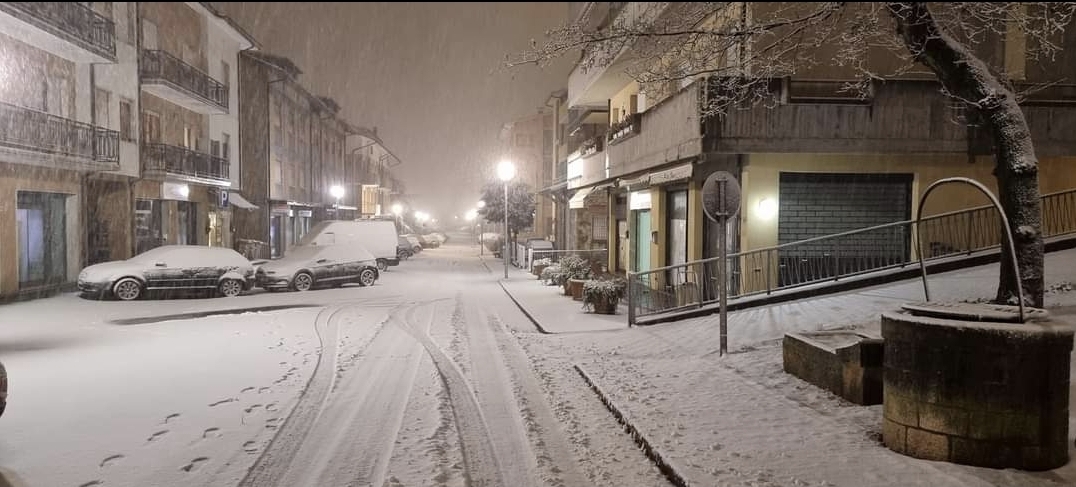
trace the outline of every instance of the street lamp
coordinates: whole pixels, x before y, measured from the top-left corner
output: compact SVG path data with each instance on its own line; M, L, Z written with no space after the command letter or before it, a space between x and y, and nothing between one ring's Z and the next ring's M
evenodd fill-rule
M514 178L516 170L513 164L507 160L503 160L498 164L497 171L498 176L504 183L504 216L505 230L503 252L502 257L504 261L504 278L508 279L508 235L509 231L508 222L508 182Z
M336 203L335 205L337 212L336 218L340 218L339 212L340 200L344 196L345 192L344 187L337 185L335 185L330 188L330 195L336 199Z

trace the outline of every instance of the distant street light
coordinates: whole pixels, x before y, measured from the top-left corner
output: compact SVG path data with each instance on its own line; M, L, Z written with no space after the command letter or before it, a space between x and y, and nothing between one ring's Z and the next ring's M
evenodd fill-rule
M516 170L511 161L503 160L498 164L497 171L498 176L504 183L504 227L505 231L502 258L504 261L504 278L508 279L508 261L509 257L508 248L508 235L509 231L508 222L508 183L515 177Z
M345 195L345 191L343 187L338 185L335 185L330 188L330 195L336 199L335 207L339 208L341 198ZM339 215L336 216L339 218Z

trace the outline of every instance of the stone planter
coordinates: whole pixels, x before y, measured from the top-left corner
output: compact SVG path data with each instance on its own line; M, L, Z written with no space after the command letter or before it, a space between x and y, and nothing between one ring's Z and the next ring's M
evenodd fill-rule
M532 274L539 278L539 280L543 270L549 266L543 265L536 265L532 266Z
M617 307L619 300L612 300L600 298L590 303L595 314L600 314L615 315L616 313Z
M584 280L576 279L569 279L568 283L570 288L570 293L573 299L577 301L583 301L583 288Z
M783 340L783 361L784 371L832 392L856 404L865 405L881 404L883 397L882 365L884 345L882 339L860 333L844 331L819 331L814 332L786 333Z

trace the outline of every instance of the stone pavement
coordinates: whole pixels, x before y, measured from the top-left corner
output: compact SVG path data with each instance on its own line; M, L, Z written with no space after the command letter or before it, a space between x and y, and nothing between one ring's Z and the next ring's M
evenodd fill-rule
M580 303L560 294L557 287L542 286L532 275L513 267L509 280L501 282L505 290L548 336L534 339L547 343L550 353L563 353L566 360L580 369L607 403L637 431L641 441L687 485L1076 485L1076 461L1047 473L987 469L918 460L891 452L880 443L881 406L858 407L782 372L780 338L788 331L859 328L877 331L879 314L924 299L920 280L903 281L854 291L729 312L730 356L718 356L717 315L628 329L624 306L615 317L584 313ZM994 264L930 276L931 293L938 301L973 300L993 296L999 268ZM1076 282L1076 249L1046 254L1046 286L1061 289L1047 294L1047 309L1059 320L1076 325L1076 292L1066 292L1063 284ZM1076 430L1076 417L1069 416L1070 456L1076 458L1072 440ZM1076 412L1076 391L1070 390L1070 411Z

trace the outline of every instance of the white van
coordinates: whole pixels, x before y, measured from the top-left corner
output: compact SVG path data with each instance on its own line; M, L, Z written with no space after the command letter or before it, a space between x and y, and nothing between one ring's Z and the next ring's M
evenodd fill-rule
M365 247L376 259L379 270L384 271L389 265L394 266L400 263L397 253L397 245L398 239L396 227L394 221L374 220L346 221L342 220L328 220L316 224L300 241L298 245L326 246L340 243L358 243Z

